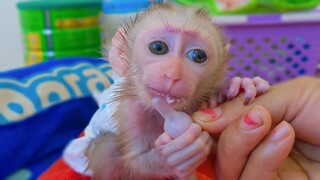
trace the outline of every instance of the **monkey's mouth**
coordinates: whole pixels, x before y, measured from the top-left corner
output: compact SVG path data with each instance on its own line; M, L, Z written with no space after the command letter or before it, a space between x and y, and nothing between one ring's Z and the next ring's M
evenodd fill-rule
M154 97L155 96L159 96L165 98L168 104L180 104L185 102L186 101L185 98L180 98L164 92L162 92L153 88L149 88L155 93L152 93Z

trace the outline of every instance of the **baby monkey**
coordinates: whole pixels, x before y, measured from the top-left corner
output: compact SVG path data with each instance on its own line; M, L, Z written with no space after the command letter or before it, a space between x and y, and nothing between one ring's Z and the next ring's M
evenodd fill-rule
M245 103L250 103L256 95L266 92L269 87L268 83L260 78L248 79L235 78L225 83L228 60L228 48L222 33L212 21L211 17L203 10L189 7L183 7L160 3L155 3L147 10L137 15L135 19L127 23L118 31L113 39L109 53L109 60L114 72L120 76L112 86L103 96L101 108L95 114L85 132L85 136L75 140L69 145L64 154L65 161L78 172L99 179L173 179L190 176L207 158L211 151L212 139L208 133L202 130L200 126L194 123L188 124L186 128L175 137L164 130L165 112L183 112L185 116L177 115L176 119L190 119L192 114L200 108L201 104L210 102L210 108L227 99L233 99L243 88L245 92ZM171 126L180 126L179 121Z

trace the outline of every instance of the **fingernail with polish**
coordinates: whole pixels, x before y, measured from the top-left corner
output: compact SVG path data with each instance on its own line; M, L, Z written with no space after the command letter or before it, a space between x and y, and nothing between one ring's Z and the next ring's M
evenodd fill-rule
M290 132L289 134L289 128L286 124L285 126L285 122L281 122L271 133L271 139L277 141L285 138L285 137L289 136Z
M241 124L240 127L245 130L252 130L263 125L263 121L262 119L260 110L256 107L254 107L248 112L246 114L243 119Z
M200 110L192 114L192 118L195 119L200 120L204 122L213 121L217 119L221 116L222 112L222 109L218 107L217 107L213 109L206 109Z

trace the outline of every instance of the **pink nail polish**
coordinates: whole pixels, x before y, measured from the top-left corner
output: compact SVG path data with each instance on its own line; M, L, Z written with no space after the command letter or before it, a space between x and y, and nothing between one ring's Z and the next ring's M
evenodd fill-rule
M258 108L255 107L248 112L246 114L243 119L242 123L241 123L240 127L245 130L251 130L261 126L262 124L263 126L263 122L261 118L261 114Z
M216 118L217 115L216 112L211 109L202 109L204 110L200 110L200 112L210 116L212 119Z
M217 120L221 115L222 113L222 109L218 107L217 107L213 109L210 108L201 110L200 110L192 114L192 118L195 120L201 120L202 122L211 121L209 122Z

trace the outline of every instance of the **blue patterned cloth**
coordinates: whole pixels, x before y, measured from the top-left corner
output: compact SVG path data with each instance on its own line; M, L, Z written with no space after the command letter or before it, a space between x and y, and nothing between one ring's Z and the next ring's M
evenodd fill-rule
M69 142L80 134L86 126L94 113L98 107L97 103L93 98L92 94L101 92L113 83L111 76L111 68L108 62L95 58L81 58L79 57L50 61L32 66L0 73L0 171L0 179L15 179L19 180L28 179L34 179L53 163L57 158L61 157L62 151Z

